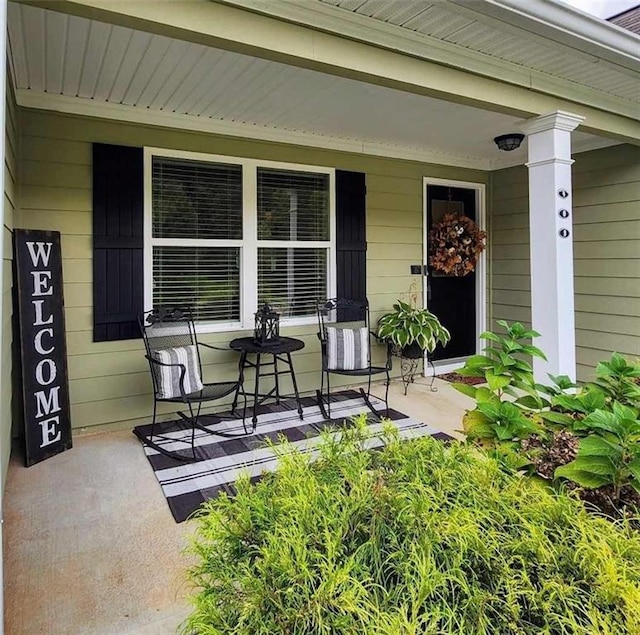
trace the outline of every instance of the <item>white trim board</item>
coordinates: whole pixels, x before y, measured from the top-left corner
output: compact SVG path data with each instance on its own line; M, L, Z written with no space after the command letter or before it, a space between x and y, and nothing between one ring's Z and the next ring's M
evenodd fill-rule
M250 139L376 156L409 160L432 164L483 170L492 170L492 161L479 157L449 154L443 152L353 139L333 137L306 132L264 127L237 122L228 122L158 110L142 109L121 104L99 103L88 99L43 93L36 93L27 89L18 89L15 94L18 105L22 107L117 121L185 130Z
M549 0L534 2L530 0L485 0L482 8L484 14L505 21L514 26L527 29L535 28L538 33L552 41L556 40L583 52L603 59L610 63L638 71L639 52L637 38L632 32L582 11L564 2L556 0ZM469 4L464 0L448 0L459 5Z
M143 257L144 267L144 310L150 310L153 305L153 246L177 244L174 239L152 239L152 160L154 156L171 157L238 165L242 167L243 223L243 238L239 240L209 241L181 239L180 243L192 246L215 245L235 246L240 248L240 320L232 322L198 323L195 330L200 333L242 331L251 330L254 326L254 315L258 308L257 256L259 247L298 247L327 249L327 297L335 297L337 281L336 262L336 224L335 220L336 204L335 167L314 166L203 153L151 147L144 147L144 225L143 229L144 243ZM257 237L257 172L259 167L327 174L329 178L329 241L259 241ZM281 318L281 326L296 326L316 323L317 319L315 315L291 318Z
M581 83L567 81L567 77L548 73L434 37L414 32L407 28L336 7L326 1L301 3L294 0L223 0L224 3L373 45L491 78L500 77L503 82L530 89L534 86L539 92L631 117L635 114L635 105L628 100ZM531 0L489 0L473 3L468 0L448 0L451 4L450 10L476 17L476 21L498 25L514 34L530 38L547 51L550 46L565 51L568 46L587 63L598 59L612 68L633 76L638 66L637 44L632 34L567 6L545 0L550 6L541 11L531 9L544 3ZM567 28L565 24L571 24L573 29Z
M286 144L379 157L487 171L497 170L524 164L525 158L520 158L504 153L497 158L488 159L483 157L447 153L426 148L409 147L363 140L327 136L308 132L269 128L238 122L227 122L159 110L143 109L121 104L101 103L85 98L39 93L26 89L17 89L16 102L21 107L136 124L199 132L224 136ZM621 144L616 140L595 137L587 142L575 145L574 153Z
M460 5L465 11L472 11L489 19L500 21L518 29L525 29L530 32L545 30L543 37L558 40L588 55L601 57L613 64L634 68L638 58L637 42L632 33L574 8L557 0L534 2L530 0L486 0L481 3L471 3L467 0L446 0L452 4ZM238 7L349 36L359 35L359 39L372 43L381 44L378 39L385 31L389 34L395 25L377 20L379 24L375 27L364 21L370 19L353 11L337 10L331 2L302 4L297 0L219 0L225 4ZM429 51L428 55L436 57L440 49L446 51L449 63L453 63L456 58L452 53L458 53L460 63L465 63L476 54L466 51L440 39L436 51ZM394 48L401 48L411 41L424 42L424 37L406 30L406 42L397 37ZM517 72L515 63L486 56L494 64L504 70L510 67ZM430 41L438 38L428 37L429 49L434 46ZM357 27L361 27L358 33L353 32Z
M481 230L486 231L487 214L486 209L486 186L481 183L451 180L427 177L423 177L423 213L422 217L423 227L422 233L423 241L423 268L428 262L427 206L427 190L429 185L461 188L475 190L476 214L476 223ZM487 266L487 248L484 249L477 262L476 270L476 353L480 353L482 349L480 334L486 330L487 282L486 278ZM422 275L423 306L428 309L427 292L428 275ZM457 359L451 359L439 360L433 364L439 369L439 362L445 367L458 363ZM427 375L427 365L423 364L425 378ZM463 360L458 366L463 363L464 358L459 358ZM450 372L446 370L440 372Z

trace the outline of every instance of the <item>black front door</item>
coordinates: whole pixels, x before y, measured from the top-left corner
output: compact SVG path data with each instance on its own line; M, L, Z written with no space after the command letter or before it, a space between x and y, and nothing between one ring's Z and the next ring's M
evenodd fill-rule
M434 360L452 359L476 354L477 337L476 330L476 271L460 277L435 271L429 266L427 280L427 308L439 318L441 322L451 333L451 340L446 347L438 346L432 356ZM427 242L430 228L441 220L445 213L450 213L464 215L477 222L476 213L476 190L456 187L427 185Z

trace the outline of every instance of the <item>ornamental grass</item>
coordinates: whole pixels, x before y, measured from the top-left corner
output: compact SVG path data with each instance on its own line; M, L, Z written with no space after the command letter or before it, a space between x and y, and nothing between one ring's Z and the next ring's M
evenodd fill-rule
M429 437L401 442L390 428L384 432L385 447L371 452L365 421L361 417L349 431L324 438L315 462L286 445L279 447L280 469L254 485L241 478L235 498L223 496L209 502L203 509L191 547L197 562L189 572L195 586L193 612L182 628L184 634L285 635L448 635L638 635L640 631L640 537L623 520L617 524L587 513L582 504L565 494L556 494L531 479L505 474L494 460L461 443L447 446Z

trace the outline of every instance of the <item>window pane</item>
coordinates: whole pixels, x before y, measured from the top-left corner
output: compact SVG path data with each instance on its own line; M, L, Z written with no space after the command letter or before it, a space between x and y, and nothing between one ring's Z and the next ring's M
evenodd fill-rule
M229 239L242 239L242 166L221 164L164 157L153 157L152 176L153 238Z
M262 240L329 240L329 176L325 174L259 168L257 173L258 187L258 238Z
M166 305L188 305L193 307L194 319L199 321L218 322L238 321L240 317L239 292L240 281L239 268L240 249L234 248L153 247L153 306Z
M260 306L265 302L271 304L285 317L307 316L315 314L315 304L317 299L326 298L327 292L327 249L279 248L258 249L258 302Z

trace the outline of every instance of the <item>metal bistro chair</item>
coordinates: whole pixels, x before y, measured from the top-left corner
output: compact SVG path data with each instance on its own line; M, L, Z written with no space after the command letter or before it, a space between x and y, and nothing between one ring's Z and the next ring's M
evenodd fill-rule
M136 435L145 443L159 452L179 460L196 461L195 436L196 428L208 433L226 437L236 437L250 434L245 423L247 400L241 381L202 383L202 370L199 347L220 350L230 350L198 342L190 307L158 307L153 310L140 314L138 319L145 345L146 357L150 366L154 395L153 419L150 435L145 435L137 431ZM155 433L158 402L183 403L188 411L176 413L191 426L191 458L166 449L154 441L154 437L169 442L176 442L174 438ZM216 433L198 422L203 403L220 399L232 394L235 396L234 405L241 393L244 399L242 418L244 434ZM225 419L217 415L218 420Z
M390 380L390 371L392 366L391 347L387 345L385 365L373 366L371 362L371 342L376 333L371 332L369 305L367 300L351 300L336 298L331 298L316 304L319 329L318 336L321 343L322 371L321 388L317 391L317 399L322 415L327 419L331 419L331 403L330 378L331 374L363 378L367 377L367 390L359 389L364 401L374 415L380 418L380 414L371 403L371 381L373 376L382 374L386 376L385 403L386 413L388 414L388 395Z

